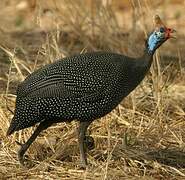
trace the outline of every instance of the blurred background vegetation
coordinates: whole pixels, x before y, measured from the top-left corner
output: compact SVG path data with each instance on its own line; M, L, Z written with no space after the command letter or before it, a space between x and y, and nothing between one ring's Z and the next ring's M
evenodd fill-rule
M55 179L59 178L70 179L136 179L140 178L147 179L183 179L185 175L184 137L185 121L185 68L185 0L65 0L1 0L0 5L0 179ZM7 108L14 109L16 87L27 75L36 69L57 59L74 54L100 50L117 52L136 57L142 55L147 35L153 30L153 18L154 14L159 14L167 26L177 30L177 39L171 39L160 48L155 55L153 65L148 75L139 87L128 97L111 113L107 116L94 122L90 129L92 135L96 142L96 148L89 153L89 169L85 172L78 169L79 159L79 153L76 141L76 122L59 124L50 128L44 132L30 148L28 152L29 157L36 164L30 170L22 168L17 160L17 147L15 140L25 142L32 132L34 128L21 131L8 138L5 135L12 115Z
M48 1L40 0L16 0L12 1L8 0L2 0L0 6L1 9L0 14L0 44L13 52L26 63L30 63L36 60L39 62L29 66L30 71L42 62L40 65L50 62L57 58L67 56L81 52L103 50L119 52L132 56L138 56L143 53L144 43L148 33L152 30L153 26L152 18L155 14L159 14L169 27L172 27L177 30L180 37L177 42L171 41L164 45L163 55L170 56L178 56L184 53L183 49L184 45L184 23L185 17L184 13L185 7L185 0L158 0L154 1L148 0L84 0L46 0ZM9 61L2 49L0 57L0 62L8 63Z

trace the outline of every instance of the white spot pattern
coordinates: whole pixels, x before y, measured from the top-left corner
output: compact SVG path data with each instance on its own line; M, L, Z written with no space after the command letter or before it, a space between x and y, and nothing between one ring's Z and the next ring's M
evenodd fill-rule
M15 114L10 127L16 130L15 131L29 127L41 121L48 120L55 122L70 121L77 119L81 121L89 121L104 116L117 106L125 96L127 96L140 82L144 77L146 73L146 68L144 69L133 70L134 65L136 64L136 60L119 54L102 52L98 52L94 53L88 53L65 58L43 67L34 72L30 75L18 86Z

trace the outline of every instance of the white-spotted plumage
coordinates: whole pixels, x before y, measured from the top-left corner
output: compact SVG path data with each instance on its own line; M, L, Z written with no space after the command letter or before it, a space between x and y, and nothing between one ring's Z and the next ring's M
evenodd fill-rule
M94 53L88 53L66 58L45 66L29 75L18 87L17 92L17 97L15 115L11 124L12 132L29 127L39 122L47 119L53 122L68 121L76 119L80 121L91 121L97 118L104 116L117 106L123 98L129 94L140 82L144 77L145 74L148 69L147 65L138 66L135 70L136 65L138 65L137 60L119 54L102 52L98 52Z

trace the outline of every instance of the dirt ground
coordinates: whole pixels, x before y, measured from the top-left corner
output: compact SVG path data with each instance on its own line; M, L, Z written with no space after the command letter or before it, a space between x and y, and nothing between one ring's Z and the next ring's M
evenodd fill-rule
M42 0L1 0L0 23L0 179L128 179L185 179L185 131L185 60L185 0L179 0L140 0L136 1L130 0L104 0L100 1L96 0L50 0L46 1ZM106 116L95 121L89 128L89 132L95 140L95 148L88 152L89 167L85 170L79 169L79 154L77 138L78 122L56 124L42 133L29 149L26 156L28 163L28 167L22 167L17 158L17 151L19 147L14 141L25 142L34 131L35 127L20 131L9 137L6 137L6 132L13 115L8 109L14 110L16 95L16 86L30 73L42 66L63 57L86 52L103 50L122 53L129 56L138 57L143 53L145 39L152 29L153 25L152 19L154 14L159 14L164 21L166 25L177 30L177 38L168 40L155 54L153 64L150 71L145 79L137 89L132 93L114 110Z

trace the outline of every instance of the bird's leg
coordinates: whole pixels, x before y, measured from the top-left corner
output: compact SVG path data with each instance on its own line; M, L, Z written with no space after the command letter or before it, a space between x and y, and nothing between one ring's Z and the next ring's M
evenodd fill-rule
M17 142L21 147L19 151L18 152L18 157L20 164L24 165L24 155L27 150L30 146L40 133L42 131L46 129L50 126L51 126L52 123L49 122L49 123L45 121L43 121L43 123L42 121L31 136L27 141L26 143L22 144Z
M86 121L84 122L80 122L79 129L79 134L78 138L80 151L80 156L81 164L82 168L86 168L87 164L86 150L85 145L84 139L85 141L85 136L88 126L90 125L91 121Z

